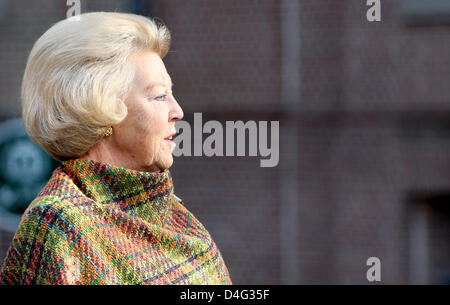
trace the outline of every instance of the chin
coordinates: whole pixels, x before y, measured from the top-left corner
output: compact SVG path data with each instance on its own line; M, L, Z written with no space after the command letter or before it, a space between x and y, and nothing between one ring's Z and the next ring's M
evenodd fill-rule
M166 158L165 160L160 160L162 161L157 163L157 167L162 171L163 171L171 167L173 163L173 158L171 155L170 158Z

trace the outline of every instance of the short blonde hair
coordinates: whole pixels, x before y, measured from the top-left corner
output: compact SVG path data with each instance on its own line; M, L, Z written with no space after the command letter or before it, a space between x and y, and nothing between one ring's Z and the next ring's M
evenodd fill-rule
M124 102L130 91L135 72L129 58L142 51L154 51L162 58L168 53L170 42L170 33L166 27L148 18L132 14L105 12L79 14L79 20L74 17L58 22L43 34L36 42L29 56L22 83L22 113L25 127L30 138L57 160L64 160L81 157L102 138L108 127L119 123L127 116L127 109Z

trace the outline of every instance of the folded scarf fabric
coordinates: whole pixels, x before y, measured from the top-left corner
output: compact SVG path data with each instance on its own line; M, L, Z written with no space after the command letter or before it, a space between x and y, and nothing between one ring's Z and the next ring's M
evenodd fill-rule
M231 284L229 273L218 248L205 228L174 195L172 179L169 169L159 173L140 172L90 160L77 159L63 162L61 167L56 169L48 183L26 210L4 261L0 276L0 283L5 284Z

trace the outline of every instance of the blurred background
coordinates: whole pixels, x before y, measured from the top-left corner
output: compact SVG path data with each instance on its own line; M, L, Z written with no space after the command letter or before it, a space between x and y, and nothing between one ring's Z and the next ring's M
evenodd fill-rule
M365 0L97 0L81 0L81 11L108 11L129 12L160 18L172 31L173 45L164 62L174 82L174 93L185 114L184 120L193 124L193 112L201 112L205 120L280 121L280 160L277 167L260 168L260 157L177 157L171 169L177 194L208 229L220 249L235 284L368 284L366 260L371 256L381 259L381 284L450 284L450 0L381 0L381 22L369 22L366 17L368 7ZM20 121L20 85L28 54L33 44L51 25L64 18L69 7L66 0L0 0L0 260L4 258L23 210L31 201L58 164L28 140Z

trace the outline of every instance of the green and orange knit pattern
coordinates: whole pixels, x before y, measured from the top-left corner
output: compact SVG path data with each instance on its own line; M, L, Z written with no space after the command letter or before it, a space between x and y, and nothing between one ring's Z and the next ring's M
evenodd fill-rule
M174 195L172 179L169 170L159 173L139 172L89 160L77 159L63 162L61 167L56 169L48 183L26 210L4 261L0 276L0 283L5 284L231 284L229 274L218 248L205 228Z

